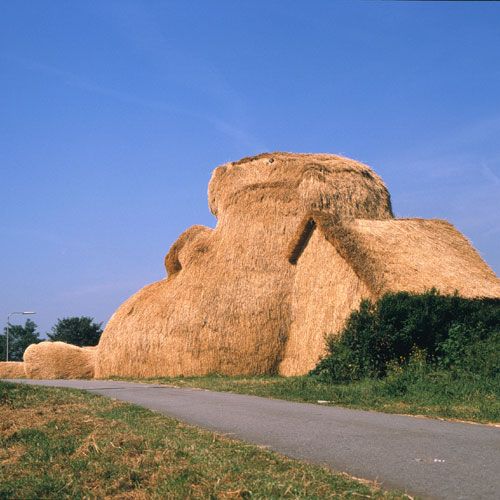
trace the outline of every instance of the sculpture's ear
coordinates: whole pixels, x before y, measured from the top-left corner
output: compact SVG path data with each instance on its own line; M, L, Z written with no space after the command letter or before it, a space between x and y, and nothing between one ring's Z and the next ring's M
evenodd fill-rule
M222 181L225 176L227 168L226 166L220 166L215 169L212 174L208 187L208 200L209 208L211 212L214 216L217 216L219 211L219 202L222 186Z

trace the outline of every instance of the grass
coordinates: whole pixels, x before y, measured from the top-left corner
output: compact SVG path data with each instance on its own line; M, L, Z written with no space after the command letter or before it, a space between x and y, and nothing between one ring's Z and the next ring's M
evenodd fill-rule
M374 410L390 413L420 415L485 423L500 422L500 395L498 379L489 381L480 378L460 376L456 377L453 373L442 370L421 374L405 371L390 374L386 379L368 379L347 383L330 383L311 376L291 377L267 376L245 377L231 377L216 375L192 377L157 378L138 381L165 384L180 387L192 387L295 401L315 403L325 401L329 404L359 409Z
M142 408L80 391L0 383L0 499L83 498L120 498L147 499L162 498L355 498L405 498L400 494L383 492L371 483L360 482L343 474L336 474L327 469L292 460L258 447L235 441L179 422Z
M489 423L500 423L500 299L468 299L455 295L443 295L433 289L420 294L404 292L387 293L375 302L362 301L358 310L352 311L342 331L327 338L326 353L309 376L284 378L276 376L244 377L231 377L214 375L195 377L157 378L146 381L183 387L193 387L304 402L330 404L360 409Z

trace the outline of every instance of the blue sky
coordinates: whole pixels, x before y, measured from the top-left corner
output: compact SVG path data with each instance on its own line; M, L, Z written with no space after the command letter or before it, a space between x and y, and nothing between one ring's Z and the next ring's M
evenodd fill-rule
M329 152L343 154L370 164L385 180L390 190L396 215L448 219L468 236L498 275L500 264L500 3L478 3L286 1L96 1L74 2L49 0L2 2L0 9L0 159L1 199L0 320L13 310L34 309L42 333L60 317L85 314L105 322L122 301L143 285L164 277L163 256L181 231L193 224L215 225L207 206L206 191L212 168L221 163L264 151Z

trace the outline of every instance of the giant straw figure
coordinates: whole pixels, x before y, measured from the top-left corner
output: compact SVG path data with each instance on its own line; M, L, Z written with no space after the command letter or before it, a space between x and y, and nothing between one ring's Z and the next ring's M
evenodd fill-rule
M210 210L218 218L215 230L196 225L184 232L173 246L166 258L168 277L144 288L123 304L109 322L99 345L96 375L102 377L113 375L153 376L162 375L196 375L209 373L242 374L272 373L278 370L285 350L291 318L291 295L295 268L287 258L287 249L300 222L309 211L318 210L343 218L392 218L389 194L381 179L367 167L349 159L328 155L303 155L278 153L262 155L219 166L213 173L208 190Z
M314 367L325 350L325 334L339 334L349 315L364 298L377 299L384 293L399 291L422 292L434 287L443 293L458 293L465 297L500 297L500 281L465 237L446 221L421 219L398 219L393 217L389 193L381 179L367 165L335 155L316 154L269 153L225 164L215 169L209 184L208 195L210 209L217 218L216 228L194 226L184 232L172 246L165 259L167 277L144 287L119 307L108 323L97 348L86 350L60 343L31 345L26 351L24 366L0 363L0 375L24 371L30 377L45 378L130 376L135 377L220 374L304 374Z

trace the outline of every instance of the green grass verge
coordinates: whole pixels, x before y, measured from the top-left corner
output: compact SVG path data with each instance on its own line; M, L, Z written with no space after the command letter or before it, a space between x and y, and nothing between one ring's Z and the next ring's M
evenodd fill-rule
M193 387L295 401L315 403L326 400L330 404L359 409L374 410L390 413L421 415L486 423L500 422L500 399L498 379L490 381L472 377L457 377L452 373L444 371L433 371L422 374L408 371L390 374L386 379L368 379L355 382L332 384L311 376L293 377L264 376L252 377L234 377L220 376L157 378L138 381L171 385L181 387Z
M0 383L0 499L79 498L132 498L136 499L169 498L349 498L362 496L368 498L404 498L402 494L382 492L372 484L359 482L343 474L335 474L327 469L292 460L258 447L231 440L210 432L201 430L139 407L79 391Z

